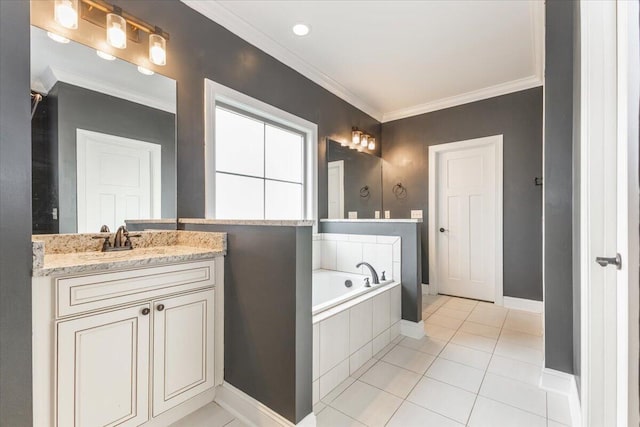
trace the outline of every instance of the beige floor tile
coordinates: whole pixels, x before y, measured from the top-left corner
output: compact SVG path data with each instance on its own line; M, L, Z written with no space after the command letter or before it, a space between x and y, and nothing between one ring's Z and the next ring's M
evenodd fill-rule
M387 427L423 427L427 426L438 427L462 427L463 425L429 410L409 402L405 401L395 414L387 425Z
M535 386L490 373L487 373L483 381L479 394L483 396L518 408L535 414L546 418L547 411L546 404L546 392Z
M422 377L421 374L387 363L383 361L380 361L358 379L361 381L374 386L401 398L405 399L409 393Z
M477 369L486 370L492 355L489 353L463 346L450 342L443 350L438 357L460 363Z
M546 418L519 409L478 395L468 425L470 427L546 427Z
M466 320L459 329L459 330L464 332L489 338L496 339L500 336L501 328L487 325Z
M474 393L478 392L484 376L484 370L478 369L439 357L435 360L427 371L425 376L435 379L453 386L461 388Z
M402 403L402 399L370 385L360 381L356 381L331 403L331 407L356 420L370 427L384 426Z
M415 350L400 346L397 346L384 356L382 360L388 363L404 368L422 375L435 359L435 356Z
M426 353L436 356L440 353L447 343L446 341L442 341L425 336L420 339L416 339L409 337L405 337L398 345L409 348Z
M316 418L316 427L365 427L363 424L353 419L331 407L326 407Z
M449 342L453 343L485 352L492 353L498 340L494 339L472 334L459 330Z
M450 340L456 332L456 329L453 329L425 322L425 334L430 338L446 342Z
M429 317L425 322L425 324L432 325L432 324L456 330L461 326L464 321L463 319L458 319L446 316L439 314L440 309L439 311Z
M467 422L476 398L476 394L424 376L423 378L412 391L407 400L420 406L433 411L463 424Z

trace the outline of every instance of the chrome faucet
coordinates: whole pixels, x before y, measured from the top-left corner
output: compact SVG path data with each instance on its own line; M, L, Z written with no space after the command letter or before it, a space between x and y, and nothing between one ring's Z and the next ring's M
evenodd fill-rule
M373 285L380 284L379 278L377 273L375 270L369 263L365 262L361 262L356 265L356 269L363 265L367 267L370 270L372 278ZM369 286L371 285L367 286L365 283L365 287L371 287Z
M127 232L125 225L121 225L117 230L114 237L113 243L113 247L116 248L121 248L123 247L125 242L128 241L128 230ZM123 237L124 235L126 239L124 243L123 241Z

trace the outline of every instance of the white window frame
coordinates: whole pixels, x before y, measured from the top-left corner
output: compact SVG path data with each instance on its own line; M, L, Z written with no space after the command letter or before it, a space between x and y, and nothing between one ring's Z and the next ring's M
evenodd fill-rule
M276 124L280 124L286 128L290 128L304 134L306 146L304 150L305 155L304 198L304 220L314 220L314 233L317 232L318 205L318 167L317 163L318 153L318 128L316 124L261 101L211 80L205 78L205 217L209 219L215 219L215 183L216 179L215 146L216 107L220 102L222 109L226 105Z

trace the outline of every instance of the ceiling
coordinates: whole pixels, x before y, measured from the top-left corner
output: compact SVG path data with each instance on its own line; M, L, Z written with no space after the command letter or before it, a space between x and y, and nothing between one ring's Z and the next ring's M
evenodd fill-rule
M317 83L381 121L388 121L542 85L543 1L517 1L462 0L386 1L380 0L310 1L182 0L188 5ZM311 33L301 38L293 34L292 25L303 22L311 27Z
M51 40L42 29L31 26L31 89L41 93L48 93L56 82L60 81L173 113L176 113L176 88L175 81L167 77L156 74L150 76L141 74L135 65L120 59L112 61L107 61L98 57L95 50L79 43L73 42L62 44Z

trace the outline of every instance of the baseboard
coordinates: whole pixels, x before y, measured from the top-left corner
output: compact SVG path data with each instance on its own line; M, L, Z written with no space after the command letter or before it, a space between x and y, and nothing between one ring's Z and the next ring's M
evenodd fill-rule
M416 339L419 339L425 336L424 321L416 322L405 320L404 319L400 321L400 334L406 336Z
M170 425L184 418L190 414L196 411L214 401L216 389L212 387L212 388L203 392L167 411L155 417L143 425L145 427L158 427Z
M225 382L217 388L215 400L219 405L243 422L251 426L270 427L270 426L277 427L287 426L316 427L316 418L313 411L297 424L291 422L263 404L230 384Z
M581 426L581 409L580 398L576 382L574 375L569 374L559 371L547 368L543 368L540 380L540 387L545 390L566 395L569 400L570 409L573 426Z
M542 301L531 300L504 296L503 299L503 306L510 309L515 309L537 313L543 313L544 305Z
M422 289L422 294L424 295L428 295L429 293L429 285L424 283L421 285Z

